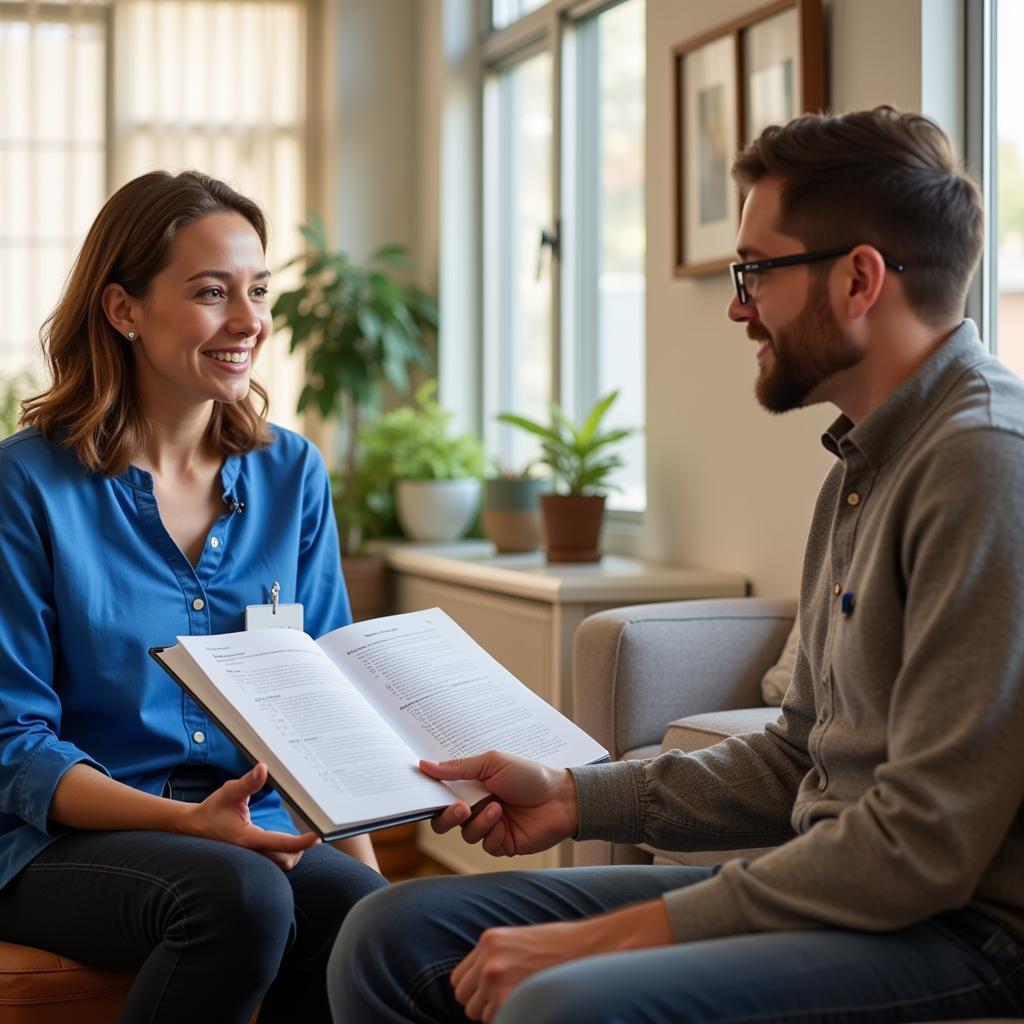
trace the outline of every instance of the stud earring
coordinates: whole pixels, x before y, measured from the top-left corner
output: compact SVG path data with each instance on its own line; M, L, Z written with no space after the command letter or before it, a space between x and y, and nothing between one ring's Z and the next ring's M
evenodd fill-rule
M128 340L133 341L136 339L137 335L135 331L130 330L127 334Z

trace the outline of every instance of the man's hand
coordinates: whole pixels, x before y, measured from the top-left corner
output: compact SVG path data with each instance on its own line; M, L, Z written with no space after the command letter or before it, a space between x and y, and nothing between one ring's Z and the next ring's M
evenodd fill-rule
M610 913L574 922L559 922L529 926L496 928L485 931L474 949L453 971L451 980L456 998L463 1006L467 1017L490 1024L513 989L525 979L538 972L578 958L670 944L675 940L662 900L653 900Z
M575 782L569 771L550 767L521 758L490 751L478 756L437 763L422 760L419 767L429 776L444 781L477 780L497 798L481 801L472 809L463 801L450 806L433 819L432 826L437 833L444 833L460 824L465 841L472 843L483 841L483 849L495 856L511 856L542 851L578 832L578 809Z
M285 870L291 869L299 860L306 849L321 841L313 832L297 836L284 833L264 830L251 822L248 799L265 785L267 778L267 766L261 763L239 779L228 781L199 804L192 805L185 830L190 834L233 844L262 853Z

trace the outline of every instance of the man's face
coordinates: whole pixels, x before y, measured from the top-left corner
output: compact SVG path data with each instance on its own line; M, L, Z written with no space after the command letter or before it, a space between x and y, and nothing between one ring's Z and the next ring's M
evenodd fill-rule
M727 311L732 320L746 323L748 337L761 343L755 354L760 367L754 393L765 408L776 413L834 398L830 384L835 375L860 363L864 353L860 346L843 330L833 311L827 284L828 269L811 269L805 265L769 269L748 282L752 293L745 305L734 296ZM745 261L791 255L806 251L806 247L799 239L780 233L775 227L780 206L781 182L770 177L754 185L745 203L737 244L740 259Z

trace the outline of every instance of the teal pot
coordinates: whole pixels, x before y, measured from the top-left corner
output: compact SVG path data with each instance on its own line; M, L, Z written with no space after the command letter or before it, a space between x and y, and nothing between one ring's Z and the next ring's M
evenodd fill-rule
M542 534L540 511L540 496L549 489L550 481L540 478L513 478L501 477L485 481L483 524L485 536L493 542L498 552L505 553L534 551L540 546Z
M480 498L480 482L476 477L450 480L401 480L395 484L396 512L399 523L405 535L414 540L440 542L460 539L470 527L478 510Z

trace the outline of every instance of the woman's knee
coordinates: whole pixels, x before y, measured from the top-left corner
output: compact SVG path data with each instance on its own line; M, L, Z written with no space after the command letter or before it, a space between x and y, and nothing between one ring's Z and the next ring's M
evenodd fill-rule
M212 843L196 851L186 877L179 883L183 913L188 917L191 930L195 931L198 924L205 931L250 946L269 945L283 949L294 926L294 902L291 887L283 870L271 860L256 852L218 843Z

